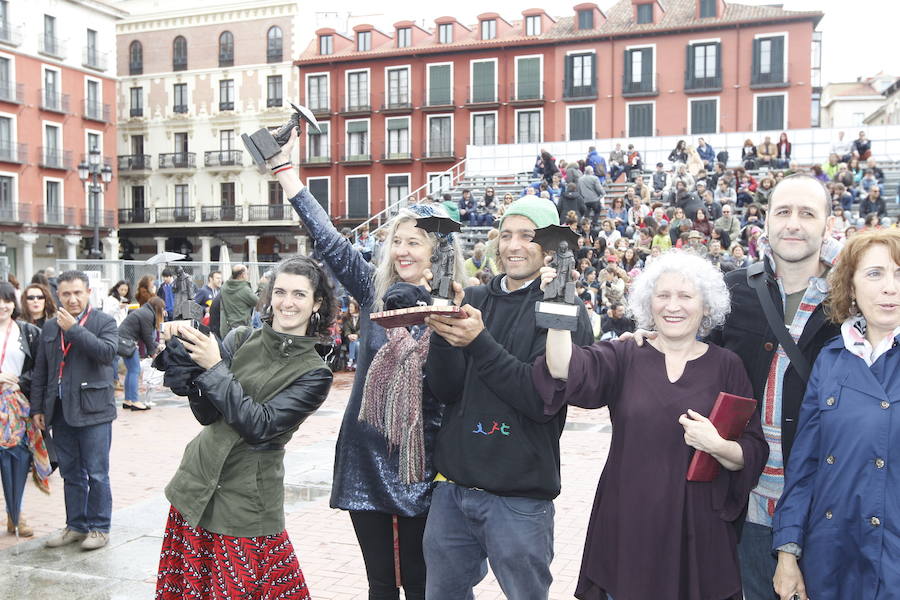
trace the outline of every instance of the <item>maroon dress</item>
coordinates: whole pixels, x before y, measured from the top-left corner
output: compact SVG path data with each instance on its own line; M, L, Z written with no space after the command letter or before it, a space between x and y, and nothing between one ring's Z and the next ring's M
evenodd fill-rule
M711 345L703 356L688 362L680 379L673 384L668 380L664 355L647 343L642 348L631 342L600 342L584 349L574 346L567 382L552 379L543 356L534 364L533 379L550 415L566 404L587 408L609 407L613 430L610 451L598 487L588 529L576 597L586 600L606 600L607 593L617 600L722 600L741 597L741 588L734 522L741 516L768 456L768 446L762 434L758 410L737 442L742 445L745 467L736 473L723 469L713 482L688 482L685 476L693 451L684 441L684 431L677 419L690 408L708 417L719 391L752 397L752 388L740 359L733 352Z

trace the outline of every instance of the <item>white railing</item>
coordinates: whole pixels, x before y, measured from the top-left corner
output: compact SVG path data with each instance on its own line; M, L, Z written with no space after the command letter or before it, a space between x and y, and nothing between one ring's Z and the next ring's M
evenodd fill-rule
M761 144L766 135L776 144L782 131L746 132L739 132L696 135L680 135L632 138L619 138L567 141L549 141L542 143L477 146L470 145L466 147L467 171L470 176L486 176L525 172L530 172L541 149L545 149L558 159L575 160L586 158L588 146L594 146L605 159L618 142L625 150L630 142L641 154L645 168L652 169L658 161L668 165L668 155L679 140L683 139L689 144L696 143L697 138L702 137L718 152L725 150L729 153L728 166L736 166L740 163L741 149L746 139L752 140L755 145ZM820 128L785 130L792 145L792 159L802 165L826 162L839 130L845 132L845 142L851 142L856 139L860 130L865 131L872 144L872 155L879 161L900 160L900 124L855 128Z
M467 157L463 159L439 175L431 174L430 180L404 197L388 206L353 229L354 240L363 226L367 226L371 232L380 227L398 213L400 209L419 202L429 195L438 196L453 189L465 176Z

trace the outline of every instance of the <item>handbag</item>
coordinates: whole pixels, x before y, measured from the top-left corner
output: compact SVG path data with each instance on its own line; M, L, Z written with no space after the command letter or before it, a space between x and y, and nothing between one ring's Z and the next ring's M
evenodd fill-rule
M137 350L137 342L130 338L119 337L117 352L118 356L125 358L129 357Z

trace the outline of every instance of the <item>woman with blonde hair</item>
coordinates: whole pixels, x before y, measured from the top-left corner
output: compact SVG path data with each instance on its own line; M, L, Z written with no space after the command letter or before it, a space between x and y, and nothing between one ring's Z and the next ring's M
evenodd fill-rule
M315 241L318 253L344 287L361 305L357 371L336 445L331 507L349 511L366 566L370 599L398 599L401 585L408 600L424 599L425 573L422 540L435 472L432 462L434 444L441 417L441 406L427 387L423 387L422 371L429 348L430 331L425 326L385 329L370 319L370 314L383 309L385 293L396 284L406 284L407 289L429 282L432 255L441 238L418 227L416 219L433 216L448 217L441 205L421 204L402 209L386 226L386 246L377 265L370 265L334 227L328 215L300 180L291 165L290 152L297 138L296 130L280 154L269 162L297 214ZM459 242L451 233L454 260L454 295L461 301L465 273Z

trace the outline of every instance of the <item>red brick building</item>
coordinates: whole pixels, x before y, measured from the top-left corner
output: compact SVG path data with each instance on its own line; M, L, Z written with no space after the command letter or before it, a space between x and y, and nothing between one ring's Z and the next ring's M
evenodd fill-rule
M324 28L295 63L300 70L301 99L324 124L322 135L305 137L302 150L303 175L318 198L327 199L333 217L355 220L374 213L445 171L465 155L466 144L487 145L620 137L692 134L810 127L817 81L812 64L814 30L823 13L787 11L776 7L739 5L721 0L620 0L605 14L592 2L575 5L567 16L551 17L542 9L524 10L518 20L508 21L496 13L483 13L472 27L449 17L437 18L429 31L410 21L396 23L392 32L382 32L369 25L357 25L350 36Z

